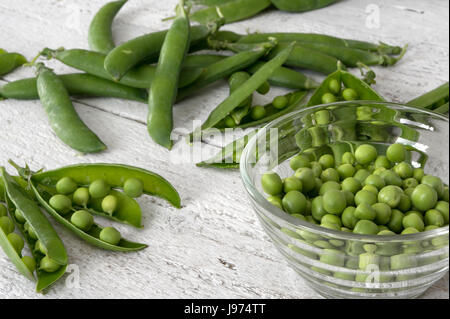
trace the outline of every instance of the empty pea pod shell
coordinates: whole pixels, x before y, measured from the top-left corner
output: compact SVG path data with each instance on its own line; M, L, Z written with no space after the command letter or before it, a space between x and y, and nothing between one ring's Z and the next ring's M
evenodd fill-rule
M157 196L167 200L175 207L179 208L181 204L180 196L173 186L166 180L162 177L154 173L147 170L135 167L117 164L82 164L78 165L68 166L58 169L43 172L32 175L31 180L36 183L42 184L48 186L54 186L62 177L70 177L79 185L87 186L95 180L99 179L103 179L113 188L122 188L126 179L135 178L141 180L144 186L144 193L148 195Z
M85 241L93 245L103 249L115 251L124 252L135 251L143 249L148 245L132 242L122 238L117 245L112 245L99 239L99 234L103 228L94 223L88 232L81 230L71 223L69 219L67 219L59 214L47 203L51 196L52 195L41 189L42 190L38 190L38 187L32 181L30 184L33 190L38 201L51 216L57 221L76 235Z
M27 62L26 58L22 55L18 53L2 53L4 54L0 54L0 76L5 75L11 72L18 67L26 63Z
M271 1L277 9L284 11L293 12L303 12L318 9L332 4L340 0L271 0Z
M35 201L29 197L27 193L22 189L6 171L3 167L0 169L2 178L6 191L7 196L13 205L22 212L25 219L36 234L38 238L46 248L48 257L50 258L60 265L67 265L67 254L63 243L50 223L44 215L43 215Z

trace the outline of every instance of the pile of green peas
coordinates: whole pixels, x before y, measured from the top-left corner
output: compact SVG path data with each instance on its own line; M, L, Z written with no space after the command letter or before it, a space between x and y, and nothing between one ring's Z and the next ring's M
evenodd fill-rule
M16 228L12 219L8 216L6 207L0 203L0 227L7 236L9 241L26 266L27 266L32 274L37 268L36 260L30 256L22 256L22 252L25 244L23 239L21 236L14 232ZM30 239L31 240L35 241L35 250L41 254L42 254L40 261L39 269L51 273L57 271L61 266L48 257L45 249L38 239L36 234L25 219L20 211L16 209L14 215L18 223L23 224L24 231L25 231Z
M415 168L406 161L407 149L401 144L393 144L388 147L385 155L379 155L376 148L369 144L362 144L356 148L355 153L347 152L343 154L339 166L335 165L335 157L330 154L322 155L316 162L305 152L290 159L290 167L295 171L294 175L283 179L275 172L268 172L263 175L261 180L263 191L269 195L267 201L295 217L321 226L325 228L364 235L382 235L411 234L435 229L449 224L449 187L438 177L425 174L423 168Z
M94 180L88 187L80 187L71 177L62 177L56 184L56 194L49 199L49 203L52 208L61 215L67 217L73 225L87 233L94 224L94 217L88 210L89 204L91 199L101 199L101 207L103 212L112 217L117 210L119 205L118 198L110 193L112 188L105 180L101 179ZM130 197L135 198L142 195L144 186L141 180L136 178L129 178L124 182L123 189L125 194ZM121 235L119 231L113 227L104 227L99 235L100 240L113 245L117 245L121 239Z

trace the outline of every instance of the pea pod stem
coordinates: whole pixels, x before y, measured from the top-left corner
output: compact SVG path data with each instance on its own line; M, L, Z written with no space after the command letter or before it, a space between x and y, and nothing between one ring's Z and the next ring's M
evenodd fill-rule
M110 2L103 6L96 14L92 20L89 28L88 37L88 41L89 45L92 50L107 54L115 47L115 43L114 43L111 29L113 20L119 11L128 0L122 0Z

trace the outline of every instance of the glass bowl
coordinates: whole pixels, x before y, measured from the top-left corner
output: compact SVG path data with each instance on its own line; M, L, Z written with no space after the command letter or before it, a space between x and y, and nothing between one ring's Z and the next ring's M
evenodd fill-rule
M401 143L407 146L410 161L415 168L426 162L425 172L440 177L447 185L449 176L449 120L445 116L393 103L384 103L368 101L353 102L342 102L305 108L287 115L274 121L261 130L249 142L242 154L240 169L243 182L253 207L263 227L277 248L296 272L300 274L313 289L323 296L329 298L413 298L418 296L447 273L449 266L449 225L438 229L410 235L380 236L360 235L327 229L289 215L267 201L260 182L263 173L273 170L283 178L294 174L289 165L289 159L301 151L317 157L325 153L333 153L338 156L346 151L352 151L357 144L369 143L384 151L389 144Z

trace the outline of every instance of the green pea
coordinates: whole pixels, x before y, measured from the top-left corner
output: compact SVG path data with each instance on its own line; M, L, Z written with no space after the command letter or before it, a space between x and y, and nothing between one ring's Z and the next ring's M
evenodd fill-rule
M396 208L399 204L402 198L403 193L402 189L396 186L390 185L388 185L381 189L378 195L378 202L387 204L388 205L392 208Z
M364 182L367 177L371 175L371 173L365 169L359 169L355 174L353 177L358 180L361 184Z
M404 145L396 143L389 146L386 151L386 155L389 161L393 163L399 163L405 161L407 153L406 149L405 149Z
M17 254L21 255L21 253L24 247L24 240L18 234L11 232L11 233L7 235L7 237L10 243L14 248L17 253Z
M267 199L271 204L281 209L282 210L283 210L282 203L282 201L280 197L278 196L269 196Z
M321 178L323 182L332 181L339 182L340 178L339 173L333 168L328 168L324 170L321 175Z
M355 196L355 203L357 206L363 203L365 203L369 205L370 206L376 203L377 201L377 195L374 193L370 191L364 190L360 190L362 191L357 192Z
M320 261L326 264L332 265L340 267L344 266L345 262L345 254L338 250L332 249L324 249L321 254L320 257Z
M308 157L304 155L300 154L291 159L290 161L290 165L291 169L295 171L299 169L299 168L303 168L305 167L310 168L311 166L311 164Z
M385 170L387 171L383 171L380 175L384 180L386 185L392 185L396 186L401 187L403 183L402 179L393 171L391 170Z
M346 200L345 196L341 191L332 189L327 192L323 195L323 204L326 211L331 214L339 215L343 212L346 207Z
M391 218L392 210L390 206L384 203L376 203L372 205L372 207L376 213L375 222L379 225L387 225Z
M330 112L327 110L321 110L314 113L314 118L317 125L325 125L330 123L331 115L330 117Z
M343 164L347 164L354 165L356 161L355 157L354 156L351 152L346 152L342 155L342 159L341 160Z
M405 212L409 211L411 208L411 201L410 197L404 194L402 194L401 199L397 207L400 211Z
M0 217L8 216L7 215L7 211L6 207L2 204L0 202Z
M56 272L60 267L61 266L47 256L46 256L42 258L40 262L40 270L50 273Z
M360 220L371 220L371 221L375 220L375 219L377 215L376 211L372 208L372 206L368 204L363 202L364 203L359 204L356 209L354 213L355 217Z
M405 216L408 216L413 214L420 218L422 220L424 220L424 218L422 214L422 213L415 211L409 211L405 213Z
M404 194L409 197L411 197L412 194L415 188L409 187L411 188L408 188L404 190Z
M277 96L279 97L275 97L272 103L273 106L277 109L283 109L288 105L289 101L287 97L285 96Z
M398 270L410 268L413 268L417 266L417 258L415 254L401 254L397 255L391 256L390 261L392 271L393 270Z
M341 231L349 233L352 233L352 230L346 227L341 227Z
M224 121L224 125L228 128L232 128L238 125L236 124L235 120L232 117L228 115L228 116L225 117L223 121Z
M311 206L311 210L312 216L317 222L321 222L322 218L327 214L328 214L324 207L323 202L323 197L321 196L316 196L312 201Z
M386 171L387 169L383 167L378 167L380 168L376 168L372 173L374 175L381 176L382 172Z
M337 102L337 97L331 93L326 93L322 96L322 100L321 98L323 104L330 104L336 102Z
M405 228L401 233L401 235L405 235L418 233L421 232L417 229L413 227L407 227L409 228Z
M377 151L375 147L371 145L367 144L359 145L355 152L355 157L358 163L362 165L367 165L371 163L376 160L377 156Z
M325 154L320 157L318 162L319 162L324 170L328 168L332 168L335 166L335 162L334 157L330 154Z
M35 240L39 239L38 238L36 233L33 228L32 228L28 222L25 222L24 227L24 228L27 232L30 238L31 238Z
M70 220L72 224L76 226L78 228L86 232L91 228L94 223L94 219L92 215L88 212L84 210L80 210L73 213Z
M362 121L368 121L372 120L373 113L374 113L371 107L369 106L358 106L356 110L357 120Z
M391 218L388 224L386 225L390 228L389 229L398 234L403 230L403 223L402 223L404 216L404 214L400 211L396 209L393 209L391 214Z
M353 177L349 177L349 178L344 179L341 184L342 190L344 190L352 192L354 194L356 194L360 189L361 191L362 186L360 181Z
M380 256L377 255L369 252L368 252L360 255L359 256L359 268L362 270L366 270L367 268L368 267L374 265L379 265L380 261Z
M387 231L391 232L388 227L384 225L378 225L379 229L379 232L386 231ZM392 232L394 235L395 233Z
M436 205L434 209L439 211L442 215L444 219L444 223L445 225L449 224L449 203L445 201L439 201Z
M349 191L343 190L342 192L344 195L346 199L347 206L353 206L355 204L354 199L354 195L353 193Z
M6 235L7 235L13 232L15 228L15 226L12 220L7 216L4 216L0 217L0 227Z
M410 178L413 176L413 168L411 165L411 164L405 162L401 162L394 167L394 171L403 179Z
M425 214L425 218L424 218L426 226L432 225L440 227L444 226L445 222L444 218L440 211L439 211L435 209L430 209L432 210L428 210Z
M403 181L403 189L414 188L418 186L419 184L418 182L415 178L411 177L412 178L408 178Z
M375 187L379 190L386 186L384 179L382 177L375 175L369 175L365 180L363 184L366 185L371 185Z
M362 189L362 190L371 192L375 194L376 195L378 195L378 190L375 186L371 185L365 185Z
M252 119L256 121L261 119L265 117L267 113L267 112L264 106L260 105L256 105L251 108L251 110L250 114Z
M422 211L426 211L434 208L437 203L438 199L438 195L435 189L425 184L421 184L415 188L411 196L412 204L418 209Z
M439 177L428 175L426 175L422 177L421 183L429 186L435 189L439 198L440 198L443 196L444 192L444 185L442 181Z
M109 194L111 188L110 187L106 181L102 179L99 179L92 182L89 187L89 193L92 198L102 198Z
M283 183L280 177L277 173L273 172L266 172L262 177L261 182L264 192L270 195L277 195L282 193L283 189Z
M323 183L321 179L319 178L315 178L315 186L313 191L313 195L316 196L320 194L320 190L323 185Z
M119 231L112 227L107 227L103 229L102 230L99 235L100 240L101 240L108 243L112 245L116 245L120 242L121 238L121 235Z
M306 217L302 215L298 214L292 214L291 216L302 220L306 221Z
M429 231L437 229L441 228L440 227L433 225L428 225L427 227L426 225L424 231Z
M33 273L36 269L36 263L35 259L29 256L24 256L21 258L23 263L25 264L31 273Z
M425 175L423 168L414 168L413 171L413 176L420 184L422 180L422 179Z
M341 190L341 185L338 183L334 181L330 181L323 183L321 187L320 186L319 194L322 196L327 192L331 190Z
M325 222L321 222L320 226L324 228L330 229L333 230L340 231L340 226L336 224L332 223Z
M442 197L442 201L443 200L447 202L449 202L449 187L447 186L444 187L444 192Z
M314 189L315 187L315 178L313 170L309 168L304 167L306 168L301 168L296 171L295 173L295 177L296 177L302 182L303 192L307 193Z
M257 90L258 93L262 95L263 95L267 94L270 90L271 86L270 86L269 82L265 81Z
M37 252L39 252L44 255L47 255L47 250L45 246L44 246L40 240L37 240L35 244L34 249Z
M282 202L284 210L290 214L304 214L306 211L307 205L307 201L305 196L301 193L297 191L291 191L285 195L282 200Z
M406 216L405 216L402 221L403 228L405 229L410 228L414 228L420 232L424 230L425 226L423 220L420 218L415 214L411 214Z
M339 172L340 179L344 180L345 179L351 177L355 174L356 171L352 164L341 164L337 169L338 174Z
M15 218L17 221L18 222L22 224L26 222L25 217L24 217L22 212L18 209L16 209L14 214Z
M344 211L341 217L342 221L342 224L346 227L350 229L354 229L355 226L358 221L359 221L357 217L356 219L355 212L356 208L354 207L348 206Z
M379 168L381 168L390 169L391 165L391 163L386 156L382 155L379 155L375 161L374 165L376 169Z
M118 206L118 198L112 195L108 195L103 199L101 204L102 208L102 210L112 216L115 211L117 210Z
M321 167L320 163L316 162L311 162L310 165L311 168L315 177L320 177L322 172L322 165Z
M341 84L338 80L334 79L331 79L329 83L329 90L334 94L339 94L341 90Z
M64 195L59 194L52 196L49 201L50 206L54 209L59 213L64 215L68 213L71 210L72 206L72 202L69 197L68 197Z
M77 189L77 185L73 180L72 178L68 177L63 177L58 181L56 185L56 189L59 194L67 195L72 193Z
M356 91L355 90L351 88L346 88L342 93L342 97L347 101L353 101L358 99L358 95Z
M73 195L73 202L77 205L84 207L88 204L90 197L88 188L82 187L76 190Z
M357 234L366 235L375 235L379 232L378 230L378 226L373 222L369 220L359 220L356 224L353 230L353 233Z
M338 216L331 214L327 214L322 217L321 222L323 224L325 223L338 225L339 227L339 231L342 224L341 220Z
M395 233L389 230L385 229L386 230L382 230L376 235L385 236L392 236L396 235ZM379 227L380 229L380 226Z
M143 182L140 179L136 178L128 178L124 183L123 189L124 189L125 194L129 196L130 197L135 198L139 197L143 194L144 188Z

